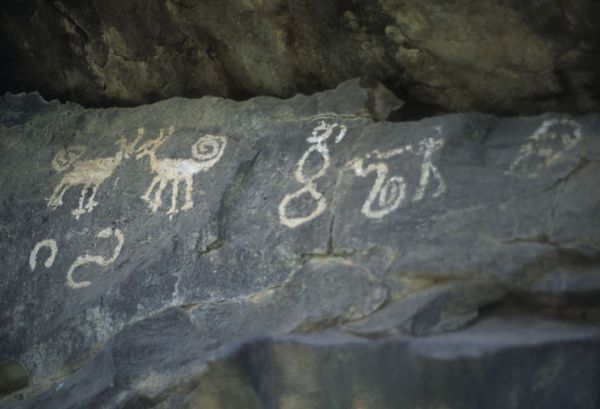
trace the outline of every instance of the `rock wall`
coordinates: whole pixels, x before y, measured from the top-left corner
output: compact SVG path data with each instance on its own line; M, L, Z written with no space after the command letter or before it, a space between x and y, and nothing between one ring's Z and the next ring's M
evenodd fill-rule
M3 405L13 408L181 408L204 407L233 408L396 408L403 407L490 408L594 408L600 406L600 333L598 315L600 229L598 175L600 168L600 115L545 114L537 117L502 118L476 113L439 116L415 122L390 122L385 119L403 104L377 82L366 78L346 82L333 91L283 100L265 97L239 102L213 97L196 100L177 98L138 108L85 109L78 105L44 101L38 94L6 95L0 99L0 263L3 273L0 298L0 356L23 365L29 386L5 396Z
M439 2L418 0L289 1L285 0L203 1L194 0L78 1L7 0L0 9L0 92L40 91L47 98L59 98L94 106L135 105L177 96L197 97L211 95L240 99L258 95L289 97L299 92L312 93L337 86L340 82L366 74L374 75L404 99L414 102L417 112L480 111L501 114L536 114L549 111L580 113L600 110L600 68L599 29L600 5L594 0L566 2L557 0L534 1L500 0Z

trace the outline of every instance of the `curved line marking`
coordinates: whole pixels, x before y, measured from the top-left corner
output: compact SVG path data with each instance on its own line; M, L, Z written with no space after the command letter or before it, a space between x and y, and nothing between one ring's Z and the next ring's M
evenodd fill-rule
M108 227L99 232L95 237L106 239L114 236L117 240L117 244L111 257L107 259L101 256L94 256L87 254L83 256L79 256L71 266L67 273L67 285L74 289L87 287L92 283L89 281L84 281L78 282L73 279L73 272L79 267L86 264L93 263L105 267L113 263L120 254L124 241L124 234L118 229L112 229Z
M30 255L29 262L31 270L34 271L37 265L37 256L39 252L42 248L46 248L50 249L50 255L44 262L44 267L49 268L53 265L58 250L56 242L54 239L46 239L37 243L32 251Z

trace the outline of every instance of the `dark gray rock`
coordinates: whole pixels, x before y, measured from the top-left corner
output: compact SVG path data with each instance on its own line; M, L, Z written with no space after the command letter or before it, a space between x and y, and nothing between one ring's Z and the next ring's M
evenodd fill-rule
M590 314L582 326L552 322L547 332L539 317L524 322L495 318L480 330L466 328L484 311L508 298L584 315L598 307L600 232L598 174L600 116L592 115L574 118L561 114L501 119L477 113L442 116L414 122L381 121L402 104L379 84L365 78L342 84L335 91L283 100L262 97L239 103L214 97L197 100L176 99L130 109L86 110L74 104L47 103L35 95L5 96L0 100L0 265L4 273L0 293L0 356L22 363L28 372L30 387L4 398L18 407L186 407L198 402L209 407L279 407L392 407L392 395L400 392L399 402L423 402L422 407L559 407L575 388L575 380L559 381L576 373L570 361L589 356L582 368L586 380L576 386L585 396L574 407L594 407L599 399L591 385L597 384L598 331ZM435 364L411 357L430 348L439 356L463 354L457 361ZM547 370L553 358L560 361L537 392L522 380ZM369 397L347 395L354 373ZM290 378L306 358L317 369L296 379ZM489 396L465 389L468 382L478 382L490 388ZM411 379L414 387L398 390L395 386ZM313 338L305 354L299 345ZM278 347L291 351L278 356Z
M462 332L416 338L394 335L375 340L355 337L337 330L256 339L229 346L216 353L207 353L200 328L191 323L185 311L171 310L129 327L117 336L92 360L75 373L35 398L7 406L11 408L106 408L194 408L201 407L230 408L411 408L415 407L472 408L596 408L600 403L597 384L600 375L600 329L555 321L514 311L498 311Z
M60 98L94 106L136 105L178 96L193 97L212 95L240 99L260 95L289 97L299 92L308 94L337 86L340 82L366 74L374 75L399 94L415 102L414 111L480 111L517 115L562 111L574 113L597 111L600 107L600 27L600 6L596 0L523 2L516 0L457 0L442 3L431 0L358 0L333 2L269 0L222 1L178 0L95 0L84 3L71 1L4 0L0 12L0 93L40 90L47 98Z
M472 280L432 286L405 296L398 301L390 303L364 320L347 325L344 329L358 335L370 337L377 337L392 334L399 332L411 335L422 335L459 329L467 325L477 318L479 307L492 304L506 297L503 289L488 282L479 282Z

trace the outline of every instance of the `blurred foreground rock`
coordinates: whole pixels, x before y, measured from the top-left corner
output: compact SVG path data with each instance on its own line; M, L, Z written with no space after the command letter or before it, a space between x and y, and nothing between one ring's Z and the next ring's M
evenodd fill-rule
M331 91L284 100L263 97L241 102L209 97L198 100L174 99L139 108L86 110L75 104L48 103L35 94L4 96L0 101L0 263L4 275L0 294L0 373L27 374L27 389L17 380L3 384L4 406L18 408L181 408L204 407L233 408L417 408L594 408L600 406L600 330L598 326L600 223L600 162L600 115L573 117L559 114L502 119L480 114L455 114L411 122L384 121L403 104L374 80L352 80Z

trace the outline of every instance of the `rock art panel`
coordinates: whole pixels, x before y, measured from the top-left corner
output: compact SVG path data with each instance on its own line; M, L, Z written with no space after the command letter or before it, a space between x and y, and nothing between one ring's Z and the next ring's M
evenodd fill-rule
M506 359L509 348L525 371L515 386L531 408L546 400L557 382L575 379L582 366L571 366L570 357L600 357L600 340L592 312L599 306L600 196L597 186L598 114L564 120L564 113L531 118L498 118L475 113L439 116L418 121L389 122L372 113L374 94L358 81L321 94L283 101L269 98L238 102L215 98L173 100L136 108L94 110L22 96L0 96L0 267L4 273L0 293L0 356L20 362L27 371L31 387L6 397L10 409L84 407L108 409L139 406L198 407L197 395L209 407L214 389L199 379L237 379L232 390L255 394L267 362L276 380L294 369L272 355L276 350L249 340L281 339L305 334L317 357L307 373L325 374L318 384L327 389L342 371L322 363L343 351L342 364L356 366L355 354L372 353L355 372L388 391L390 405L366 399L366 407L396 407L398 394L386 385L405 385L406 376L423 373L423 391L429 383L431 356L438 356L451 373L459 373L467 358L494 398L507 396L505 385L495 390L498 370L480 351L498 351L497 362L507 375L515 372ZM515 295L534 304L576 312L578 325L553 327L531 344L533 318L515 327L514 315L502 313L503 304ZM597 408L598 365L589 365L578 390L589 395L578 408ZM257 407L285 406L290 400L274 387L257 397ZM424 394L422 407L481 408L479 398L471 405L459 400L432 401ZM535 392L518 384L523 379L537 379L535 373L553 378ZM86 161L107 178L78 172ZM65 205L86 212L74 215L57 207L62 194ZM492 323L473 336L469 330L490 317ZM557 364L546 361L559 351L569 351ZM299 401L303 407L330 407L307 400ZM417 366L397 372L401 359ZM54 209L43 196L54 188ZM343 407L362 403L350 395ZM93 147L82 136L99 135ZM382 362L389 363L389 373L377 372ZM488 335L505 324L497 339ZM465 391L473 388L450 376ZM244 400L225 407L244 407ZM295 352L288 363L299 362ZM506 398L498 408L510 406Z

